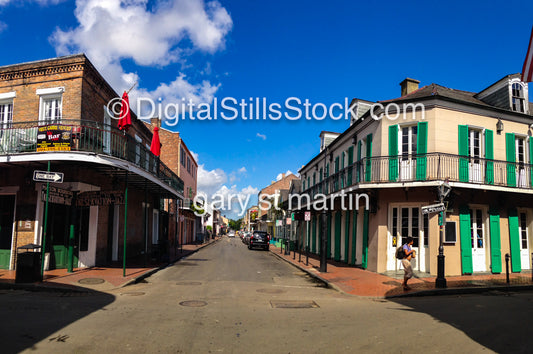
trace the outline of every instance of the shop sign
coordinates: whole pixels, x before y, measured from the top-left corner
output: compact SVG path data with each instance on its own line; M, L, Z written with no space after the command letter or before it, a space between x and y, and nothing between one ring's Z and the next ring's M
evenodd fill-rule
M112 205L125 204L125 198L124 191L91 191L87 192L83 192L77 195L76 202L76 206L105 206Z
M57 204L68 205L68 206L72 205L73 192L53 186L49 186L48 198L48 202ZM41 194L41 200L46 201L46 188L43 184Z
M46 126L42 126L38 128L37 141L37 152L58 151L71 151L72 133L72 126L58 125L48 125Z

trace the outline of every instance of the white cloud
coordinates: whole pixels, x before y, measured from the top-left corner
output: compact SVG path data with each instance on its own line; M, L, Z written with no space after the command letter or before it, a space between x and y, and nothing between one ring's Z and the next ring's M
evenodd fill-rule
M7 24L1 21L0 22L0 33L2 32L8 27Z
M267 136L263 134L257 133L256 136L264 140L268 139L267 138Z
M115 90L121 92L130 88L140 78L136 72L126 72L120 62L125 59L130 59L140 66L165 66L172 63L184 62L191 53L196 50L211 53L224 48L224 41L233 24L230 16L217 0L206 3L202 0L159 0L149 9L147 0L77 0L75 14L79 24L76 28L65 30L57 28L50 38L58 54L63 55L80 52L86 53L93 63ZM184 74L180 73L170 83L162 83L152 93L140 88L132 92L132 97L148 96L156 100L159 98L173 100L177 98L191 99L195 102L210 102L219 86L206 81L195 84L189 82Z
M200 164L198 168L197 179L197 188L198 192L202 192L210 196L216 193L224 183L226 183L228 179L226 174L223 170L219 168L211 170L205 170L204 164Z
M242 167L237 171L240 173L246 173L247 171L245 167L244 166Z

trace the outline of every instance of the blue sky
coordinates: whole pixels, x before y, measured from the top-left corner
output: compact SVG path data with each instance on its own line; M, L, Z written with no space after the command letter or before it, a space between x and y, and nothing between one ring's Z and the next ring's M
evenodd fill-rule
M178 103L183 96L198 103L229 97L239 100L258 97L282 104L289 96L327 105L356 97L374 101L399 97L399 83L406 77L418 79L424 85L435 83L462 90L479 91L505 75L521 71L532 25L533 2L529 1L453 1L439 2L417 1L404 2L390 1L233 1L177 0L157 1L135 0L89 0L77 1L45 0L0 0L0 42L3 48L0 66L83 51L119 93L138 80L133 96L161 97L163 103ZM295 172L318 152L320 130L343 132L350 125L346 120L299 121L279 120L244 121L238 118L232 121L199 121L183 120L171 129L178 130L200 163L199 189L209 192L252 194L251 202L257 201L257 191L288 170ZM225 213L235 218L237 210Z

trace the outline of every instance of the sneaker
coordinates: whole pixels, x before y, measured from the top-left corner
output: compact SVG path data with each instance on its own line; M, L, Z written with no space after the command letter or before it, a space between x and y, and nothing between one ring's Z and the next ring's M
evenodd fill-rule
M406 291L411 290L411 287L407 286L403 286L403 289Z

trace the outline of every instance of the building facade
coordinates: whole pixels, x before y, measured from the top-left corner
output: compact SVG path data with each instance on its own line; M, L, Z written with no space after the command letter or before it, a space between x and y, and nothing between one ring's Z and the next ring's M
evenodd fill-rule
M169 201L167 209L183 198L183 181L164 164L159 162L150 151L152 133L132 114L132 125L127 131L117 129L118 121L107 107L109 101L120 98L96 70L84 54L0 67L0 268L15 269L18 247L30 244L44 246L46 263L49 268L87 267L120 261L169 256L178 235L169 233L169 226L177 215L163 217L165 207L161 201L165 198ZM53 178L48 188L42 177L49 175L38 171L63 173L63 182Z
M178 233L180 236L179 242L182 244L189 244L197 241L197 236L197 218L191 206L193 200L197 193L197 176L198 164L182 138L179 132L174 132L161 127L161 122L159 118L152 118L149 123L145 122L148 129L153 132L154 127L159 127L159 133L161 145L161 152L160 159L184 182L183 202L178 205L179 209L180 217L178 221Z
M445 201L446 207L444 240L445 270L447 275L471 274L478 272L501 273L506 254L510 255L512 272L531 269L531 236L533 224L532 116L528 96L528 87L517 74L507 76L478 93L456 90L433 84L420 88L417 80L407 79L401 83L402 96L393 100L374 102L354 100L354 118L350 127L328 144L321 141L322 151L301 169L302 185L300 196L311 198L299 211L312 211L309 231L301 230L313 253L320 253L321 224L325 223L328 257L377 272L401 270L400 262L395 258L395 249L409 236L413 237L417 255L414 262L416 270L436 275L439 244L439 213L423 214L423 207L439 202L438 187L446 182L452 189Z

